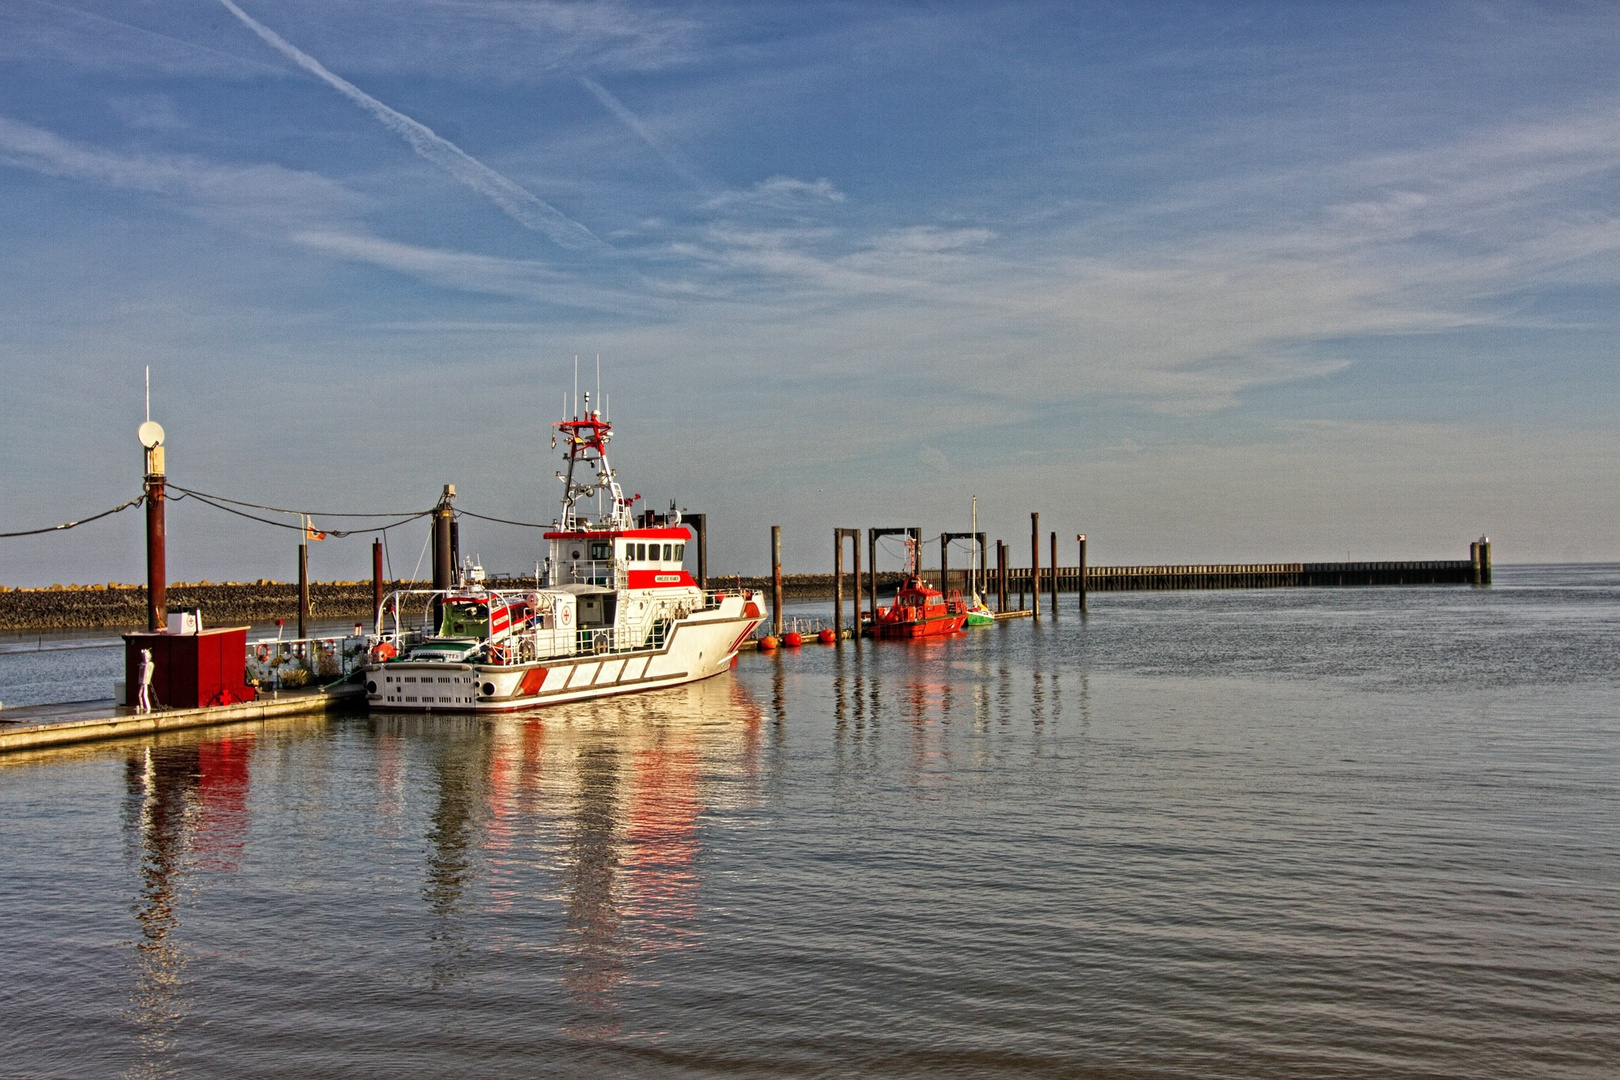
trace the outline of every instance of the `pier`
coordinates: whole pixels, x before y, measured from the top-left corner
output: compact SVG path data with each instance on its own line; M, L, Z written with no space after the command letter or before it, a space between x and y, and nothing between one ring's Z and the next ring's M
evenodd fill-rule
M5 708L0 711L0 755L100 740L143 736L223 724L234 724L290 716L324 716L364 706L363 689L357 684L343 684L336 687L278 691L250 702L190 709L161 709L143 713L110 700Z

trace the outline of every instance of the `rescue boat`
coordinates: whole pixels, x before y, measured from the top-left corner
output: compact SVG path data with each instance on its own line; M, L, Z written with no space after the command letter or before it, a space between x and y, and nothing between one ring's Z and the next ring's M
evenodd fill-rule
M908 537L907 542L909 555L907 573L891 605L878 607L874 615L867 624L865 632L875 638L914 638L946 635L960 631L968 618L968 609L957 589L947 595L927 584L917 572L916 543Z
M371 661L363 670L369 707L385 711L501 712L679 685L725 673L735 662L739 647L768 616L763 597L747 590L704 591L684 568L685 545L692 539L678 512L631 514L638 495L627 500L605 453L612 426L591 408L587 392L584 415L557 422L553 445L562 442L568 471L556 473L564 485L561 514L544 536L549 548L533 588L489 582L476 566L452 590L404 590L391 593L379 607ZM599 516L591 519L583 502L598 497Z

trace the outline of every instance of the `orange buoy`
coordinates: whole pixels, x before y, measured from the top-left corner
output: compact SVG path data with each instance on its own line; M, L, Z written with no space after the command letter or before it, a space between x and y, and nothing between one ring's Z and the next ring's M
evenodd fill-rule
M767 636L759 641L759 649L762 651L774 651L778 646L778 640L773 636Z
M801 646L803 642L802 635L795 631L790 631L785 634L783 641L784 645L791 647L797 647Z
M818 640L823 644L833 644L836 640L835 632L831 629L821 629L818 634Z

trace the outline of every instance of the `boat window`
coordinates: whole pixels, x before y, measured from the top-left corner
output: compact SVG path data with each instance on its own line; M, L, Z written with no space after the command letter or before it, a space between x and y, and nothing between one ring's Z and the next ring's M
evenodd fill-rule
M672 544L664 544L662 547L662 559L667 562L672 560Z
M647 561L646 549L647 545L644 543L639 543L635 545L636 551L635 557L637 561Z
M612 558L612 547L611 543L598 541L591 544L591 558L594 560L608 560ZM576 550L574 558L578 558L578 553Z
M676 561L684 561L684 544L675 544L674 559Z
M440 636L447 637L476 638L482 639L488 635L488 615L485 607L477 603L448 603L444 605Z

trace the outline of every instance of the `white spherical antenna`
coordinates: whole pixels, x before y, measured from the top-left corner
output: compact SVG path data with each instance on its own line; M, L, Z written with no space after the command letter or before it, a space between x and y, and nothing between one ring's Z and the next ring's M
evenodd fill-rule
M164 438L163 428L156 422L148 420L140 425L137 431L137 435L140 442L145 448L152 449L161 444Z

